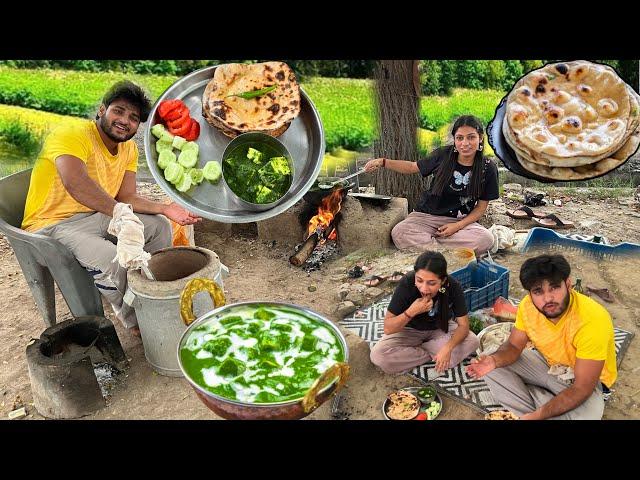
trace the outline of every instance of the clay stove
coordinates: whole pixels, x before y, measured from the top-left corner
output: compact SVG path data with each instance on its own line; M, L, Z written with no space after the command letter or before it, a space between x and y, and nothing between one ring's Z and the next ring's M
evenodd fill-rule
M407 199L403 198L393 198L384 204L373 203L347 194L342 197L339 212L334 217L332 224L338 234L335 241L326 239L324 247L330 250L335 244L335 250L344 255L363 249L394 248L390 234L393 227L408 215ZM288 210L274 217L257 223L257 232L259 240L267 242L276 242L280 245L288 245L292 251L299 246L291 257L298 255L303 247L315 255L315 247L321 240L317 238L310 238L310 221L318 212L318 206L301 200ZM325 239L331 234L331 230L323 234ZM305 265L305 259L299 265ZM317 244L312 245L316 239Z
M106 366L116 372L120 372L129 365L112 323L104 317L78 317L71 320L64 321L46 329L39 338L27 347L26 354L34 402L37 411L45 417L57 419L76 418L90 414L106 406L105 400L96 374Z
M300 224L308 229L304 243L300 246L295 254L290 257L290 263L296 266L300 266L306 262L316 248L330 249L335 246L338 236L337 226L340 219L340 212L342 203L345 199L346 193L346 189L335 189L322 199L318 206L310 202L310 208L304 210L300 215ZM309 210L312 215L315 209L318 212L305 224L305 219L309 217ZM327 242L333 242L328 247Z

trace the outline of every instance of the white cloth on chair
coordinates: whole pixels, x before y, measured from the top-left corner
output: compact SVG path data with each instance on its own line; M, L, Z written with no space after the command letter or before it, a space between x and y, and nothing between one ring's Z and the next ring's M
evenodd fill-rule
M113 261L117 261L123 268L138 269L146 266L151 255L143 249L145 244L144 229L144 224L133 212L131 205L122 203L117 203L113 211L112 219L109 224L107 232L117 237L116 256Z

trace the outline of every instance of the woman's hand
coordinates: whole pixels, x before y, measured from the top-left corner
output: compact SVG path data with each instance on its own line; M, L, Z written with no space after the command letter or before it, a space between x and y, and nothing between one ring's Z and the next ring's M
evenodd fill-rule
M433 358L436 362L435 368L437 372L441 373L448 369L450 365L451 349L448 345L444 345L440 350Z
M410 307L406 310L407 314L413 317L420 314L430 311L433 307L433 300L429 297L423 297L415 300Z
M457 223L459 222L453 222L455 223L451 223L444 225L443 225L438 228L438 232L436 235L439 237L448 237L454 234L463 228Z
M194 224L202 220L202 218L190 212L174 202L168 205L167 205L163 212L166 217L181 225L189 225Z
M383 163L383 158L376 158L367 162L364 167L365 172L371 172L377 170L377 169L382 167Z

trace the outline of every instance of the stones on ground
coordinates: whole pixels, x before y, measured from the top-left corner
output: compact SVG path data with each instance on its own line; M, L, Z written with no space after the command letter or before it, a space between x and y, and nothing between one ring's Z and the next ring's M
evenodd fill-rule
M332 282L339 282L345 279L345 275L343 274L339 275L331 275L330 278Z
M339 288L337 293L337 297L339 301L341 301L345 300L350 291L351 284L347 283L343 283Z
M521 193L523 189L522 185L518 183L506 183L504 184L503 185L503 191L506 192L512 192Z
M351 302L357 305L361 305L363 304L365 299L364 294L356 291L350 291L346 298L346 300Z
M310 285L309 287L308 285L308 291L311 292L315 292L317 289L318 288L314 285Z
M379 296L383 294L385 292L381 289L376 287L370 287L365 290L365 294L367 297L374 298Z
M21 407L21 408L9 412L8 417L10 419L17 419L25 417L27 415L25 407Z
M558 199L555 199L553 202L553 204L556 206L560 206L558 207L562 206L562 201Z
M356 311L357 309L356 305L353 302L349 301L343 301L338 304L336 308L336 312L339 316L344 317Z
M596 220L585 220L581 222L580 221L579 227L588 229L597 226L601 225L601 222L600 222Z

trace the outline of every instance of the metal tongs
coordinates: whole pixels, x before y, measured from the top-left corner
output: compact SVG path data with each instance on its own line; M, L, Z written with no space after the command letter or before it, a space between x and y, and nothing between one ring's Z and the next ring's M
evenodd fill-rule
M356 172L331 183L326 183L320 184L319 183L318 188L323 189L328 189L332 188L337 184L344 182L344 181L357 176L365 172L365 168L362 168Z

